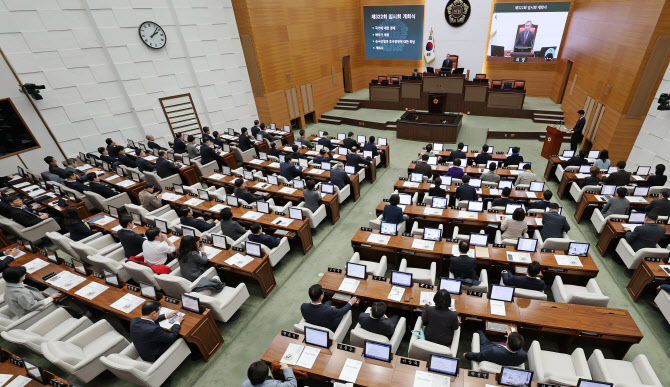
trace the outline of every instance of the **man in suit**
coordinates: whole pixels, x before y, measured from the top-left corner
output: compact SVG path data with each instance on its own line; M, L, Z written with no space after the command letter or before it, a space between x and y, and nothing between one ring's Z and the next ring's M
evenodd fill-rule
M176 133L175 138L173 145L174 153L182 154L186 152L186 145L183 140L183 134L181 133Z
M264 245L270 249L272 249L280 245L281 240L280 239L270 235L264 234L261 226L259 222L255 222L250 226L250 230L252 234L248 237L249 241L257 243Z
M118 149L117 150L118 144L110 138L107 138L105 141L107 145L106 148L108 152L109 156L116 158Z
M117 236L124 250L125 257L128 258L142 254L142 246L145 239L144 235L135 233L132 229L134 227L132 216L124 215L119 220L119 224L121 225L122 229L117 232Z
M158 155L158 159L156 161L156 173L162 178L166 178L174 175L179 173L179 171L181 163L174 163L170 162L167 158L167 151L159 151Z
M77 160L74 158L68 158L66 161L66 167L63 169L67 172L74 172L78 179L82 181L86 181L87 179L87 174L83 172L76 169L77 165Z
M410 75L410 80L421 80L422 78L422 74L418 72L418 69L414 69L414 70L411 76Z
M233 215L232 210L228 207L224 207L220 213L221 221L220 220L221 230L222 234L229 237L235 241L242 237L246 233L246 229L233 219Z
M147 141L147 145L150 149L165 150L167 150L158 144L155 141L154 135L148 134L145 136Z
M585 124L585 114L584 110L579 110L578 113L579 117L577 122L573 128L570 132L572 134L571 139L571 150L577 150L581 143L584 137L583 131Z
M353 146L350 153L346 155L346 159L347 165L354 166L357 173L362 168L363 168L360 164L370 165L371 161L367 159L363 158L358 154L358 150L357 146Z
M632 232L629 228L624 227L626 241L628 242L632 249L636 252L643 248L655 248L657 244L665 235L665 227L656 223L658 216L652 213L647 213L645 219L644 224L637 226Z
M211 229L216 226L219 222L218 220L214 220L214 222L210 223L204 220L204 217L200 217L196 218L193 216L193 212L191 208L186 206L182 206L177 209L177 214L180 219L180 223L184 226L192 227L201 232L205 232Z
M515 186L522 185L530 185L531 182L536 182L537 178L536 174L531 171L531 165L526 163L523 167L523 172L519 174L514 184Z
M653 214L657 216L670 216L670 189L665 188L661 192L661 198L655 199L644 209L647 214Z
M291 148L292 150L291 159L297 160L302 159L307 159L307 156L299 151L301 149L298 145L294 144Z
M373 302L370 313L360 313L358 319L361 328L369 332L385 336L390 339L393 335L400 318L397 314L388 318L385 314L386 310L386 306L384 302Z
M600 173L600 169L596 166L591 166L590 169L590 175L585 178L579 185L580 188L584 188L585 186L592 185L599 185L601 181L600 177L598 176Z
M270 144L269 155L279 158L280 155L282 154L280 150L276 148L276 143L272 143Z
M494 344L490 341L482 331L477 331L480 339L480 352L468 352L463 354L463 357L469 360L478 362L487 361L503 366L516 367L526 362L528 358L526 353L523 349L524 338L517 332L508 331L506 335L507 337L506 345Z
M142 306L142 317L133 318L130 323L130 333L132 342L137 351L142 359L147 362L154 362L160 358L179 337L180 324L184 319L184 315L178 315L175 320L174 324L169 331L164 330L159 324L162 320L170 319L176 315L178 311L174 310L164 315L160 313L161 303L154 301L147 301Z
M570 226L568 223L566 218L558 213L559 206L558 203L550 203L548 211L544 213L542 219L543 226L540 233L543 240L550 238L563 238L563 232L566 232L570 230Z
M135 160L139 171L143 172L147 171L152 172L156 169L155 165L145 159L147 156L146 152L138 148L136 151L137 155L138 153L138 158Z
M313 163L319 165L323 162L330 162L333 158L332 154L328 151L328 149L324 147L319 152L319 156L315 156L313 159Z
M323 136L318 138L317 144L321 145L325 147L326 147L332 151L335 147L332 143L330 139L328 137L328 132L325 132L324 130Z
M433 174L430 164L429 166L427 162L429 159L429 155L424 153L421 157L421 161L418 161L413 172L416 173L420 173L430 179L433 175Z
M315 147L314 146L311 141L306 138L305 135L305 131L306 130L302 129L299 131L300 137L294 141L300 142L301 146L302 146L309 149L313 149Z
M248 369L247 372L248 379L242 383L242 387L298 387L298 384L292 369L286 363L280 362L280 369L283 373L284 381L272 379L269 375L269 368L266 362L260 360L251 364Z
M519 147L513 147L512 150L512 155L509 155L504 162L504 166L515 165L519 165L522 161L523 163L523 156L519 155L520 149Z
M531 30L532 26L532 21L527 21L524 26L524 29L517 35L514 46L515 51L519 49L524 50L531 49L530 53L533 53L534 42L535 38L534 34Z
M612 173L602 181L607 185L612 185L621 186L629 184L631 180L631 173L626 171L625 172L626 162L624 161L619 161L617 164L618 171Z
M498 183L501 179L500 175L497 175L495 172L497 168L497 163L491 162L488 166L488 171L482 173L481 178L482 181L494 182Z
M506 270L502 270L502 278L504 285L509 286L543 292L546 287L545 281L537 276L541 273L541 266L539 262L533 261L528 267L526 275L516 275Z
M91 172L87 174L87 179L89 182L89 186L90 190L100 195L105 199L110 198L119 194L119 193L111 189L106 185L101 182L99 176L95 172Z
M469 185L470 177L469 175L465 175L461 177L463 185L457 187L455 197L462 201L473 201L477 200L477 192L475 187Z
M224 141L221 137L221 135L218 131L214 131L212 135L213 138L212 143L213 143L215 147L223 148Z
M204 126L203 128L202 143L203 143L208 139L211 141L215 140L214 139L210 134L210 129L208 126Z
M76 178L76 175L72 172L67 172L66 177L64 184L67 187L77 191L81 193L83 193L86 191L90 191L91 189Z
M407 217L403 215L403 210L399 207L400 199L398 194L391 194L388 204L384 206L382 217L383 221L385 222L397 224L401 223L407 219Z
M351 183L350 177L344 170L344 165L338 162L330 171L331 183L337 186L339 189L343 189L346 185ZM357 178L359 177L354 177Z
M438 197L445 198L446 196L446 190L440 185L442 185L442 181L440 177L436 177L433 181L433 185L430 187L428 191L428 195L432 197Z
M348 137L343 140L343 146L348 149L350 149L355 146L357 146L357 143L355 139L354 138L354 133L350 131L347 136Z
M323 327L335 332L344 316L357 301L357 297L353 297L341 308L337 309L332 305L332 301L323 302L324 296L324 292L321 285L315 284L310 287L308 292L311 302L302 304L300 309L303 317L307 323Z
M458 247L460 254L459 256L455 256L450 259L449 270L453 274L455 278L464 279L468 279L476 281L479 281L479 276L476 271L477 261L476 263L476 258L468 256L469 247L469 243L465 241L459 241Z
M262 139L266 139L271 142L272 142L277 140L281 138L273 136L270 134L265 130L266 128L265 124L261 124L260 127L260 131L257 133L259 134L264 138Z
M50 217L48 213L36 211L42 207L38 204L35 204L31 207L25 206L21 198L17 195L11 195L7 200L12 207L12 208L9 212L12 219L24 227L31 227Z
M616 195L611 197L604 206L601 211L603 218L606 218L607 216L616 214L625 215L629 213L630 203L626 198L628 191L626 187L621 186L616 189Z
M297 167L292 163L288 161L280 163L280 175L290 182L297 177L301 176L302 167Z
M533 202L528 208L529 209L540 209L545 210L548 206L549 208L551 198L553 197L553 193L549 190L544 190L543 195L544 199Z
M58 176L63 179L67 178L66 177L67 172L65 169L58 167L57 162L53 156L48 156L44 158L44 160L49 166L48 168L50 173L54 174Z
M100 159L105 162L107 162L111 168L115 162L119 161L114 157L110 156L108 151L105 147L100 147L99 146L98 151L100 154Z
M117 146L117 158L120 163L125 166L129 168L137 168L137 166L136 162L126 155L125 148L121 146Z
M487 165L490 160L492 160L492 155L488 153L489 147L488 145L484 144L482 147L482 152L478 154L475 158L475 163L479 165Z
M463 142L460 142L457 146L457 150L455 150L451 152L448 160L453 162L457 159L466 159L466 154L463 150L464 146L465 146Z
M514 200L510 198L509 197L511 193L511 188L507 187L501 191L501 197L493 200L492 205L494 207L504 207L508 204L513 204Z
M450 54L447 54L445 59L444 59L442 64L441 69L451 71L453 67L453 62L450 58Z
M259 124L259 120L255 120L254 122L254 126L252 126L251 131L251 135L254 137L252 138L256 138L256 136L260 131Z
M363 147L363 151L368 151L372 152L372 155L375 156L379 155L380 153L375 143L375 136L370 136L368 142L365 143Z
M141 204L143 208L150 212L162 207L161 196L162 195L160 189L156 189L151 183L145 183L143 187L144 189L139 192L138 196Z
M0 253L0 256L2 260L0 262L0 274L2 273L21 251L17 248L13 248L11 249L7 249Z
M216 161L219 170L223 167L223 162L218 158L219 154L217 151L215 151L212 145L212 141L211 137L206 139L203 139L203 143L200 148L200 152L201 158L200 162L203 166L208 164L213 161Z
M566 167L571 166L580 166L589 164L588 159L587 161L586 157L589 153L585 150L581 150L577 153L571 158L566 161Z
M253 141L249 138L248 133L248 131L246 127L241 128L241 133L238 139L238 146L241 151L244 152L248 150L253 148Z
M243 179L239 178L235 180L234 196L245 201L249 204L265 199L263 195L255 195L250 192L246 187L246 185Z

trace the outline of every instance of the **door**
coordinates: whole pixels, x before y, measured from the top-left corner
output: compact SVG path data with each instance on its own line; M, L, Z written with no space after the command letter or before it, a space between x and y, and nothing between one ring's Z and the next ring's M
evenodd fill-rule
M572 61L568 60L566 66L559 92L557 103L561 104L564 97L565 92L570 75L573 63Z
M343 80L345 92L349 93L353 92L351 69L351 59L349 55L343 57L342 60Z

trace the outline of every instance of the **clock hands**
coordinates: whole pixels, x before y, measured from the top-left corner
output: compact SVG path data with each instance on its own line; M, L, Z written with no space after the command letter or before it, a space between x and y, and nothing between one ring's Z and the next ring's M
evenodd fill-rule
M152 39L158 32L158 26L155 30L155 31L151 36Z

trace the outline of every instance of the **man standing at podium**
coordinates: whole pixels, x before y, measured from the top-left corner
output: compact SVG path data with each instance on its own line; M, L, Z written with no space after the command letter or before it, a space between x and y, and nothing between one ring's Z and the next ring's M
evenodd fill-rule
M533 53L534 41L535 37L533 32L531 31L532 25L532 21L527 21L524 26L524 29L519 32L516 39L514 47L517 52L529 52Z
M583 131L585 124L585 114L584 110L578 110L579 118L575 126L570 132L572 134L571 141L571 150L576 151L580 145L584 137L583 135Z

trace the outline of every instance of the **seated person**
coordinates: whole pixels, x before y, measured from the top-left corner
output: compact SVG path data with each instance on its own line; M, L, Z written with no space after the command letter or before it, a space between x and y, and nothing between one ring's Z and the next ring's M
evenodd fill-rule
M414 70L411 76L410 75L410 80L421 80L422 78L422 74L417 71L419 70L415 69Z
M89 181L89 190L100 195L105 199L113 197L119 194L119 193L109 188L106 184L102 183L98 175L94 172L91 172L86 175L86 180Z
M452 257L450 261L449 270L453 274L455 278L461 280L468 279L475 282L472 284L479 284L479 276L476 271L477 261L476 263L476 258L468 256L469 247L469 243L465 241L460 241L458 245L460 255Z
M250 365L247 372L248 379L242 383L242 387L298 387L297 379L295 377L292 369L285 363L280 363L280 369L283 373L284 381L275 380L269 376L269 368L266 362L259 360Z
M205 138L200 148L200 152L201 158L200 162L203 166L208 164L216 160L218 169L222 169L223 163L218 157L219 153L214 149L211 138Z
M280 175L284 177L288 181L290 182L301 175L302 167L297 167L289 161L285 161L280 163Z
M245 201L249 204L251 204L255 202L263 199L265 197L262 195L254 195L246 188L246 184L244 180L238 177L235 181L234 197L235 196Z
M651 187L658 186L664 186L667 181L667 177L664 173L666 168L664 164L657 164L655 168L655 173L648 177L647 181L647 185Z
M148 133L145 137L148 142L147 141L147 145L150 149L165 150L167 150L158 144L155 141L155 139L153 135L149 134Z
M30 207L24 205L22 200L19 195L13 194L8 197L7 202L13 207L9 210L9 214L12 220L24 227L31 227L49 218L51 216L47 213L38 211L42 206L38 204L34 204Z
M519 155L520 149L519 147L513 147L512 150L512 155L509 155L504 162L504 166L515 165L519 165L522 161L523 163L523 156Z
M600 170L604 170L607 171L610 166L611 161L609 159L609 155L608 150L601 150L599 156L595 161L593 165L599 168Z
M160 189L156 189L151 183L145 183L143 187L144 189L138 194L140 202L143 208L150 212L158 209L162 207L162 203L161 200L162 194Z
M275 237L264 233L262 227L259 222L255 222L250 226L250 230L252 234L248 237L249 241L259 243L271 249L272 249L280 245L281 239Z
M470 180L470 176L465 174L462 178L463 185L457 187L455 197L461 201L475 201L477 198L477 193L476 188L468 184Z
M78 212L77 208L73 206L69 206L65 209L64 216L64 227L70 234L69 238L74 241L78 241L88 237L96 233L89 228L87 223L82 222Z
M547 189L543 193L543 200L539 200L532 203L528 208L529 209L539 209L544 210L549 206L551 198L553 197L553 192Z
M657 216L670 216L670 189L665 188L661 190L661 197L653 200L646 206L645 211L649 214L653 214Z
M656 223L658 216L653 213L647 213L643 225L637 226L632 232L629 228L624 227L626 241L628 242L632 249L636 252L641 249L646 248L655 248L659 241L665 237L665 227Z
M21 251L17 248L10 248L12 249L7 249L0 253L0 257L2 257L2 260L0 262L0 274L2 273L15 258Z
M107 145L106 149L108 152L109 156L116 158L117 158L117 153L118 149L117 148L118 144L110 138L105 139Z
M317 144L326 147L330 150L332 151L335 147L332 143L328 136L329 136L328 132L324 131L322 136L318 138Z
M51 173L63 179L67 178L66 177L66 172L68 172L64 169L59 167L57 162L55 158L52 156L48 156L44 158L44 161L49 165L48 170Z
M208 140L213 142L214 138L211 134L210 136L210 128L207 126L202 127L203 133L201 140L202 140L202 143L204 143Z
M315 156L313 159L313 163L318 164L316 165L320 166L322 162L330 162L333 158L332 154L328 150L328 149L324 147L319 152L319 156Z
M295 140L295 141L300 142L300 144L304 147L309 149L313 149L315 147L314 146L310 140L305 137L305 131L306 130L302 129L299 131L300 137Z
M195 137L192 135L188 135L187 140L186 146L186 150L188 157L192 158L196 158L200 155L198 147L195 144Z
M184 226L192 227L201 232L205 232L213 228L218 224L219 220L214 220L214 222L209 222L205 221L204 217L200 217L196 218L193 216L193 212L191 208L186 206L183 206L177 209L177 213L180 219L180 223Z
M87 177L86 173L82 172L77 169L77 159L73 158L68 158L66 161L67 166L63 169L67 172L74 172L78 179L82 181L87 181L86 177Z
M275 147L277 147L278 146L274 142L270 144L269 155L272 156L279 158L279 156L283 153Z
M563 238L563 232L566 232L570 230L570 226L567 221L566 217L558 213L559 206L558 203L550 203L549 210L544 213L542 219L543 226L540 233L543 240L550 238Z
M523 167L523 172L519 174L514 184L515 186L522 185L530 185L531 182L536 182L537 178L536 174L531 171L531 165L526 163Z
M434 155L432 153L433 145L429 143L429 144L426 145L418 155L420 157L422 157L423 154L426 154L430 156Z
M119 223L122 228L117 232L117 236L124 250L125 257L128 258L142 254L142 247L145 240L146 240L144 234L139 234L133 231L134 225L132 216L125 215L120 217Z
M451 347L454 333L459 327L459 319L458 314L455 310L451 309L451 296L447 290L442 289L437 291L433 297L432 303L424 309L421 316L423 324L425 325L424 332L426 340L444 346Z
M166 151L158 151L158 158L156 161L156 173L163 179L171 176L178 175L181 163L177 162L173 163L168 160Z
M518 239L522 237L528 230L528 226L525 220L525 211L521 208L516 208L513 213L511 219L505 216L503 218L501 223L502 239Z
M117 158L120 163L125 166L129 168L137 168L137 166L136 162L126 155L125 148L122 146L117 146Z
M373 302L370 313L360 313L358 319L361 328L369 332L385 336L390 339L393 335L400 318L398 315L391 316L390 318L385 315L386 310L386 306L384 302Z
M442 183L442 181L440 177L436 177L433 181L433 185L429 188L428 195L432 197L438 197L445 198L446 196L446 191L445 189L441 187Z
M108 150L103 147L99 147L98 150L100 154L100 160L107 162L110 166L111 167L112 165L118 161L115 157L110 156Z
M502 270L502 278L504 285L530 290L544 292L546 285L543 279L538 277L541 272L541 267L540 262L534 261L528 266L526 275L516 275L506 270Z
M350 131L347 136L343 141L343 146L348 149L350 149L355 146L359 146L358 145L357 141L354 138L354 133Z
M156 168L154 164L153 164L147 160L146 161L147 153L143 150L142 150L138 148L136 149L136 153L138 156L137 160L136 158L136 163L139 171L142 172L148 171L151 172L155 171Z
M589 164L588 159L587 161L586 157L589 153L585 150L581 150L571 158L570 159L566 161L566 167L573 166L580 166Z
M165 265L174 258L167 255L174 253L176 249L172 241L170 241L166 234L162 233L158 228L150 228L145 233L147 240L144 241L142 247L144 258L144 262L148 265Z
M583 189L585 186L592 185L599 185L601 181L600 177L598 175L600 174L600 170L597 166L592 166L590 169L590 176L587 176L580 184L579 182L579 187Z
M315 284L310 287L308 292L311 302L302 304L300 308L302 316L307 323L323 327L335 332L344 316L357 301L357 297L352 297L343 307L336 309L333 305L332 301L323 302L324 296L324 292L321 285Z
M24 283L27 271L25 266L7 267L3 272L3 278L6 282L5 297L5 301L10 311L15 315L17 319L22 317L32 312L44 309L47 305L45 301L46 297L37 289ZM62 293L53 293L49 298L57 299L61 297Z
M243 152L253 148L253 142L251 138L250 138L248 134L248 130L246 127L242 127L240 136L238 138L238 143L237 145L239 149Z
M225 207L220 211L221 222L220 220L222 234L229 237L235 241L242 237L246 233L246 229L242 226L236 221L232 219L233 215L232 211L229 207Z
M403 209L399 207L400 199L398 194L392 194L389 200L389 203L384 207L382 215L382 220L385 222L397 224L401 223L407 219L407 217L403 215Z
M506 335L507 337L506 345L492 344L482 331L476 331L480 338L480 353L468 352L463 354L463 357L471 361L479 362L488 361L503 366L516 367L526 362L528 358L527 354L523 349L524 338L517 332L512 332L508 331Z
M340 161L330 170L331 183L335 185L340 189L343 189L346 185L351 183L349 176L344 170L344 166ZM356 175L355 178L359 178Z
M75 173L70 171L71 172L66 172L66 179L64 183L65 186L69 188L77 191L81 193L83 193L86 191L90 191L91 189L87 186L77 179L77 177Z
M481 178L482 181L494 182L496 183L500 181L501 180L501 176L500 176L495 173L496 167L496 163L490 163L488 166L488 171L482 173Z
M500 198L497 198L492 201L492 206L495 207L504 207L508 204L514 204L514 200L508 197L511 195L512 189L508 187L502 189Z
M307 159L307 156L304 154L300 152L300 149L297 144L296 146L295 143L292 147L293 154L292 152L291 157L291 159L297 160L300 159Z
M261 135L263 139L267 139L268 141L273 142L278 140L282 137L277 137L270 134L265 130L266 128L265 124L261 122L260 127L259 134Z
M463 142L459 142L457 146L457 150L451 152L448 160L453 162L454 161L458 159L466 159L466 154L467 153L463 152L464 145L465 146Z
M449 167L445 175L453 178L460 179L462 178L464 174L464 170L461 166L461 159L458 159L454 160L453 165Z
M305 205L310 211L315 212L319 209L321 197L319 192L315 190L316 183L313 179L309 178L306 182L306 186L303 192L304 197Z
M429 154L423 154L421 157L421 161L418 161L415 166L414 173L420 173L427 177L427 178L431 178L433 174L431 167L427 162L429 158Z
M160 314L161 304L156 301L148 301L143 304L141 309L142 317L135 317L130 322L130 334L132 342L143 361L150 362L154 362L161 357L179 337L180 325L184 319L183 315L177 316L174 323L168 332L158 324L163 320L170 319L178 313L177 310L173 310L166 314Z
M617 166L618 170L610 174L603 181L604 184L609 185L623 186L629 184L631 181L631 173L626 171L625 172L626 162L624 161L618 161Z
M368 159L362 157L358 154L358 150L357 146L353 146L350 150L350 153L346 155L346 159L347 165L355 167L355 171L358 172L363 167L359 164L370 165L371 161Z
M475 158L475 160L476 164L481 165L487 165L489 161L493 160L492 159L492 155L488 153L489 147L488 145L484 144L482 147L482 152L478 154Z
M224 144L225 143L223 138L221 137L221 133L217 132L219 131L214 131L212 134L213 139L212 142L213 143L215 147L222 148Z
M363 151L371 151L373 156L376 156L380 154L380 153L375 143L375 136L369 136L369 141L365 143L363 147Z
M186 151L186 145L183 140L183 134L181 133L175 133L175 138L173 143L173 147L174 153L181 154L185 153Z

